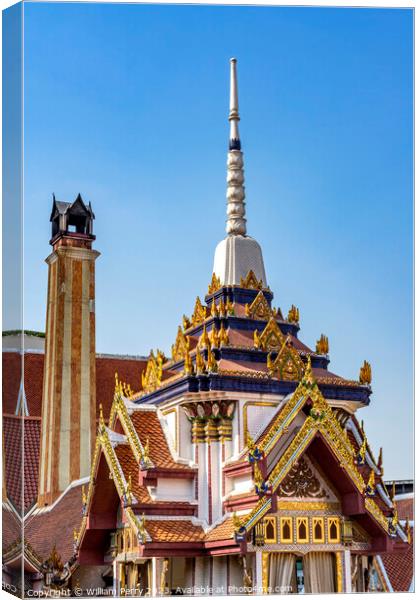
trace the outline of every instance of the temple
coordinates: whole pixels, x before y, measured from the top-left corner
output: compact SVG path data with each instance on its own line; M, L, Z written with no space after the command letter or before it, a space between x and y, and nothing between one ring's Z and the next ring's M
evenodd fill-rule
M123 358L113 357L113 380L98 384L98 359L94 344L94 263L98 255L91 247L93 211L79 199L69 205L55 202L51 219L53 231L42 404L42 417L39 421L40 472L33 504L29 505L28 534L23 553L45 587L91 589L106 587L115 595L201 595L392 591L407 591L412 584L412 495L399 496L384 483L382 451L374 455L357 412L370 403L372 377L370 364L365 360L357 377L349 379L330 372L329 341L322 333L312 349L300 340L299 309L295 306L284 312L274 304L259 243L247 234L243 157L239 128L239 111L236 60L231 58L230 133L227 166L227 204L226 237L216 247L208 289L192 303L192 313L181 318L169 356L157 348L146 360L131 358L129 373ZM65 522L66 546L52 545L53 536L37 551L42 528ZM69 361L74 373L67 374L65 354L81 359ZM10 549L9 573L17 560ZM58 265L59 281L51 265ZM67 293L74 304L64 301ZM404 570L405 581L397 580Z

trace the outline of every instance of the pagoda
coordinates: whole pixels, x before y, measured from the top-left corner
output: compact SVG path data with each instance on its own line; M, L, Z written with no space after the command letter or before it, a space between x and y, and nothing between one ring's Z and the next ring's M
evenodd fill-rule
M383 483L382 452L376 460L355 412L369 404L371 392L371 367L365 360L358 379L346 379L329 371L329 342L322 334L313 350L299 339L299 309L294 305L285 313L273 304L273 294L267 282L261 246L247 234L244 182L244 165L239 132L238 90L235 58L231 59L230 134L227 167L227 237L216 246L213 271L205 297L196 299L191 316L183 315L169 357L159 350L151 353L138 391L116 376L114 400L107 421L101 411L89 482L83 492L83 518L74 535L74 551L78 561L80 586L91 565L110 567L114 595L165 594L206 595L256 593L376 591L380 589L381 555L406 551L411 532L400 523L394 498Z

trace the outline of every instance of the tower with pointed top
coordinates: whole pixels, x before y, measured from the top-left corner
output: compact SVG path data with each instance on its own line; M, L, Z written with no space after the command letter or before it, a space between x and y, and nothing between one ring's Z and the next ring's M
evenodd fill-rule
M251 269L258 279L266 286L266 277L261 248L257 241L247 235L245 211L244 165L239 132L239 110L236 59L232 58L230 62L230 106L229 117L230 127L229 148L227 160L227 212L226 229L227 237L218 244L215 253L213 271L223 285L240 285L241 279L246 277Z
M96 423L95 394L95 261L99 253L91 247L94 240L93 229L94 214L90 202L87 206L79 194L73 203L57 201L54 196L51 216L52 234L50 242L53 250L46 260L48 267L48 287L46 329L46 341L43 390L40 463L38 493L38 506L50 505L66 487L73 481L89 475Z

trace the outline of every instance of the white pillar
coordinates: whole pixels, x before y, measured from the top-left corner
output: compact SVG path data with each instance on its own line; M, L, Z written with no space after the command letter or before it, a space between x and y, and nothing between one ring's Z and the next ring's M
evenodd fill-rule
M239 454L240 450L239 424L240 414L240 409L239 411L240 404L238 401L237 404L232 422L232 440L231 444L232 450L232 454L235 456Z
M209 520L209 506L208 497L209 485L211 484L208 469L208 447L207 443L199 443L198 446L198 518L208 522Z
M209 596L209 577L210 573L209 564L212 559L205 557L196 557L195 562L195 578L194 586L195 588L194 595L201 596Z
M344 553L344 587L343 591L346 593L350 593L352 592L351 569L351 555L350 550L345 550Z
M211 463L211 497L212 515L211 522L214 523L222 517L222 443L213 441L210 445Z
M255 553L255 562L256 560L255 569L255 582L256 594L259 595L263 594L263 580L262 557L262 551L258 549Z
M152 572L151 579L152 579L150 587L151 587L151 593L152 597L154 597L158 596L158 571L159 573L158 564L158 559L154 557L151 559L152 565L151 574Z
M118 594L118 585L117 581L118 577L118 569L117 562L115 559L113 562L113 597L116 597Z

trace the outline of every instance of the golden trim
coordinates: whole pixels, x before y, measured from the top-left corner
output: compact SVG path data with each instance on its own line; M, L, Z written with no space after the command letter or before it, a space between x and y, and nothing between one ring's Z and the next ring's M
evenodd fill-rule
M337 552L335 553L336 563L336 592L339 593L343 593L344 589L343 588L343 571L342 558L342 554L341 552Z
M269 552L262 552L262 591L263 595L268 593L269 573Z
M308 517L296 517L296 542L299 544L309 543L309 522ZM306 524L306 533L305 537L301 537L300 534L299 529L302 524Z
M273 402L259 401L248 401L243 405L242 410L243 435L242 433L244 447L247 445L248 421L248 417L247 410L248 406L277 407L278 403Z
M294 540L293 529L293 521L292 517L281 517L280 520L280 543L285 544L293 544ZM290 536L289 538L283 537L283 526L285 522L287 522L289 526L290 532Z
M340 518L338 517L328 517L327 520L327 529L328 543L334 544L335 543L340 543L341 541L341 535ZM331 533L331 524L335 524L337 531L337 536L332 538Z
M312 533L312 543L317 544L324 544L325 542L325 527L324 518L322 517L312 517L311 521ZM318 523L319 524L321 525L321 530L322 534L320 538L316 538L315 535L315 529Z
M329 510L341 510L341 504L332 502L331 503L323 502L309 502L291 501L283 500L278 502L277 506L279 510L302 511L314 511L318 510L322 511Z
M275 516L268 516L264 518L264 535L265 543L268 544L276 544L277 542L277 517ZM273 527L274 533L274 537L269 538L268 536L267 538L267 528L269 523L271 523Z

